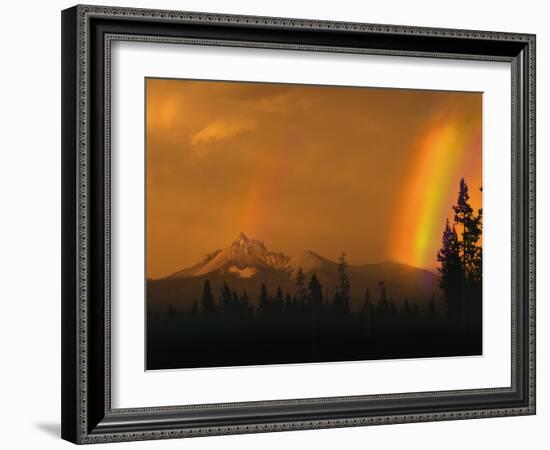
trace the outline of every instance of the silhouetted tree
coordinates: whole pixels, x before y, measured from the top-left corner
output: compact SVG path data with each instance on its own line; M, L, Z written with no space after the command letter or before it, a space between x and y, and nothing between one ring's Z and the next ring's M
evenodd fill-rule
M323 301L323 288L316 275L313 273L308 284L308 293L309 300L308 305L311 318L310 327L311 325L311 333L312 347L311 349L313 357L316 358L319 356L319 323Z
M473 220L471 226L472 229L471 234L475 240L468 275L467 286L469 298L468 306L468 313L472 326L481 331L482 321L482 247L479 242L481 238L482 230L483 210L480 208Z
M231 314L232 314L234 318L241 318L244 311L240 303L240 298L236 290L233 290L231 296L232 299L230 304L231 308Z
M246 290L244 290L240 297L240 298L239 302L243 313L247 319L248 319L252 318L253 314L253 309L251 305L250 306L249 298L248 294Z
M307 294L305 284L305 277L302 268L303 267L299 267L296 276L296 294L295 292L297 302L301 305L305 304L307 298Z
M293 315L294 314L293 301L290 294L288 292L285 297L284 304L284 311L286 316L289 317Z
M476 246L471 268L470 277L472 281L477 283L481 283L482 277L482 249L481 245ZM480 208L477 218L477 220L481 226L482 216L482 211Z
M433 295L429 302L427 307L426 316L427 318L432 324L436 322L438 318L438 315L434 296Z
M316 275L313 274L308 284L309 298L311 306L313 311L319 311L323 302L323 288Z
M437 254L437 261L441 264L438 269L440 276L439 284L444 294L448 313L450 319L455 322L462 322L464 319L464 292L465 282L464 271L460 255L460 246L455 228L450 226L449 221L447 219L442 239L442 246Z
M170 304L167 310L167 312L166 314L168 318L173 319L177 316L177 312L176 308L172 305Z
M476 266L478 265L476 261L478 256L477 243L481 236L481 209L477 215L474 215L473 209L469 202L470 197L468 191L468 187L463 177L460 181L457 204L453 206L454 216L454 220L457 225L461 226L462 230L462 238L459 242L460 255L466 279L473 279L476 275Z
M211 317L215 315L217 311L212 292L211 286L209 280L205 280L202 298L201 301L202 314L206 317Z
M266 318L269 314L269 297L267 288L265 284L266 283L262 283L260 290L260 293L258 305L258 310L260 317Z
M375 312L376 316L376 326L378 331L385 334L389 333L389 328L392 323L393 316L395 311L393 306L388 299L386 287L384 281L379 281L378 284L380 292L380 296L377 304Z
M379 309L383 310L389 308L389 302L387 296L387 292L384 281L379 281L378 284L380 291L380 298L378 304Z
M197 318L199 314L199 307L197 301L195 300L191 309L191 314L192 318Z
M350 312L350 308L349 304L350 300L350 286L349 279L346 272L347 264L345 257L346 256L343 251L339 258L338 267L338 283L333 302L333 308L336 314L343 316L347 316Z
M410 320L411 314L411 307L409 302L407 298L406 298L404 302L403 306L400 312L401 315L404 320Z
M220 302L222 314L226 317L231 315L233 298L231 290L225 281L221 289L220 296Z
M411 316L414 322L415 322L418 320L420 313L417 302L412 304L414 305L411 306Z
M470 198L467 185L464 179L460 180L457 202L452 208L454 213L454 224L452 229L447 221L443 235L442 246L436 258L440 264L440 285L444 293L448 316L455 324L472 326L481 330L481 300L482 291L481 287L482 267L482 249L479 243L482 233L482 208L475 214L469 202ZM456 226L461 231L459 236Z
M367 336L370 336L371 332L371 324L372 318L374 311L373 302L372 304L369 288L366 288L365 292L363 305L361 310L362 316L364 320L367 333Z
M274 319L279 320L281 319L283 311L284 303L284 298L282 290L280 286L279 286L276 293L276 296L272 303L272 311L271 315L272 315Z

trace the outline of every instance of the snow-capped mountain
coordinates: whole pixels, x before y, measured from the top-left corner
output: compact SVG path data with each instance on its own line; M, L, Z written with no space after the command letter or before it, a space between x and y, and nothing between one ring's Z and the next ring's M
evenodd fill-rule
M309 250L304 250L304 251L296 255L291 258L289 266L294 273L301 267L304 273L317 272L324 272L333 270L335 266L335 263Z
M205 256L199 263L189 268L184 269L169 276L169 278L175 278L190 277L204 275L217 271L225 271L239 275L244 278L248 278L263 269L271 269L285 271L290 270L290 258L282 253L269 251L262 242L253 239L249 239L245 234L241 232L236 240L228 247L222 250L218 250Z
M290 257L280 252L269 251L261 241L248 238L244 233L240 233L236 240L228 247L216 250L206 255L195 265L178 271L167 277L155 280L148 280L147 286L148 308L161 309L171 305L185 309L201 297L205 280L209 280L216 296L224 282L228 283L231 289L240 292L246 290L253 303L263 282L271 292L280 287L286 293L293 294L295 283L295 274L300 267L308 279L314 272L323 285L326 298L332 298L338 278L337 263L321 256L310 250L305 250L298 254ZM357 266L349 265L347 271L351 287L352 306L359 307L368 288L375 302L378 294L378 283L383 280L388 290L388 294L397 304L406 300L427 303L435 294L437 298L440 294L436 275L429 271L390 261L381 263Z

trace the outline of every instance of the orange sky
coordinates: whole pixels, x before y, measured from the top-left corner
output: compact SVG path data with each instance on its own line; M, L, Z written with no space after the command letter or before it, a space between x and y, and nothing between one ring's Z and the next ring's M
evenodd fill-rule
M228 246L242 232L265 243L268 248L291 255L307 248L333 260L344 250L350 263L355 264L393 260L431 269L436 267L435 255L440 245L444 223L456 198L460 177L466 178L475 208L481 207L481 146L482 94L475 93L254 83L146 79L147 235L147 272L149 278L157 278L194 264L208 252Z

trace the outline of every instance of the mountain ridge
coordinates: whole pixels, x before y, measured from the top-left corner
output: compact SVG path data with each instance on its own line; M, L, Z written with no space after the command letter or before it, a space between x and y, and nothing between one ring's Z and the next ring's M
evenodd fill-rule
M263 282L272 294L279 286L285 293L294 294L296 272L301 267L307 281L314 273L321 282L326 300L331 300L338 282L338 263L307 249L290 257L280 252L271 251L260 241L248 238L244 233L240 233L236 240L228 247L208 253L195 265L182 269L162 278L147 280L148 308L155 310L162 310L170 306L182 309L188 308L196 301L200 302L205 281L209 280L216 297L224 283L228 283L231 288L239 292L247 291L253 304ZM427 304L431 299L440 295L437 276L430 271L393 261L385 261L378 263L346 266L351 288L351 309L357 309L361 306L367 288L375 303L378 296L379 282L384 282L391 301L398 305L407 300L423 305Z
M243 270L248 267L257 268L268 268L296 272L300 266L305 273L321 269L326 266L339 264L337 262L323 256L309 249L305 249L293 256L288 256L281 252L276 252L268 250L264 243L258 240L248 238L242 231L238 237L230 246L223 249L218 249L203 256L199 262L192 266L184 268L169 275L151 280L156 281L164 279L170 279L203 275L213 272L227 265L231 265ZM428 270L390 260L356 265L348 264L349 270L378 266L389 266L396 265L434 273Z

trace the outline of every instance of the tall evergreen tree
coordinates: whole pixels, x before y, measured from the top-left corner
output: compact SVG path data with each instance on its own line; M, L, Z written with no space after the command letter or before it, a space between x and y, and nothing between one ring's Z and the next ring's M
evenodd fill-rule
M371 303L371 297L369 288L367 287L365 291L363 307L364 310L368 309L368 307Z
M240 303L243 313L246 318L251 318L253 314L253 310L251 304L250 306L249 298L248 294L246 290L244 290L240 297L239 303Z
M266 283L262 283L260 290L260 294L259 298L258 307L259 311L258 311L260 316L266 318L269 314L269 297L267 288L265 284Z
M453 207L455 224L461 232L456 238L460 268L450 272L455 276L441 276L442 288L446 297L449 317L460 320L461 325L470 325L480 329L481 325L481 302L482 250L480 243L482 232L482 212L481 208L475 215L470 203L470 198L467 184L463 178L460 182L457 203ZM443 263L447 258L443 255L438 255L438 261L440 261L443 272L449 272L448 268L444 267ZM444 242L445 235L450 233L444 231ZM456 239L452 235L451 240ZM447 286L443 290L443 285Z
M348 302L350 297L350 286L349 279L346 272L347 266L346 258L345 260L346 255L343 251L339 258L338 267L338 277L339 281L338 290L341 298Z
M310 316L311 338L311 353L314 358L319 357L319 323L323 299L323 288L316 275L313 273L308 284L308 298L309 296L308 308Z
M282 315L284 306L284 297L283 292L280 286L279 286L277 290L275 299L273 301L272 310L272 314L275 319L280 319Z
M482 273L482 245L477 245L474 257L472 262L471 275L472 280L477 283L481 283ZM479 208L477 214L475 218L475 223L477 227L476 234L477 239L476 242L481 238L482 231L483 213L482 208ZM479 189L482 191L482 188Z
M210 283L208 279L206 279L204 285L203 294L201 300L202 315L206 317L210 317L216 314L216 307Z
M455 322L464 320L464 288L465 284L464 271L460 254L460 245L455 228L450 226L449 220L447 220L442 239L442 246L437 254L437 261L441 264L438 269L440 276L439 284L444 294L449 318Z
M232 303L233 299L231 290L225 280L221 289L220 296L220 305L222 312L224 316L230 316L232 311Z
M390 308L390 304L388 300L386 287L384 281L379 281L378 284L380 291L380 296L379 301L377 306L378 312L383 316L389 315L388 314Z
M474 215L473 209L469 202L470 198L467 185L463 177L460 181L457 204L453 206L454 216L454 222L462 228L462 235L459 244L461 261L463 266L466 278L473 277L475 271L477 251L477 243L481 235L481 215Z
M367 336L370 336L371 332L371 325L373 313L373 305L371 299L370 291L368 286L365 291L364 300L361 312L364 320L367 332Z
M199 313L199 307L197 301L195 300L192 306L191 311L191 317L194 319L198 317Z
M321 284L315 274L313 274L308 284L309 298L313 310L319 310L323 302L323 288Z
M305 284L305 277L303 272L302 267L299 267L296 276L296 294L295 292L297 302L302 305L306 303L307 295Z
M241 308L240 297L237 292L236 290L233 290L231 295L232 299L231 304L231 311L234 316L238 318L242 315L243 311L243 308Z
M350 311L350 285L346 270L347 268L347 263L345 257L346 256L343 251L338 261L338 283L333 302L333 307L336 313L342 315L349 315Z
M177 316L177 312L176 308L172 305L170 304L166 313L167 317L171 319L173 319Z
M468 269L467 288L468 299L467 308L467 312L471 326L475 329L481 331L482 321L482 248L481 243L483 212L480 207L470 224L470 234L474 241Z
M294 315L294 308L293 301L291 296L288 292L285 297L284 304L284 312L287 317L290 318Z
M428 307L426 313L426 318L433 323L437 321L438 316L437 309L434 296L433 295L428 304Z
M407 320L410 318L411 314L411 307L409 302L407 298L406 297L402 308L400 312L401 316L405 319Z

